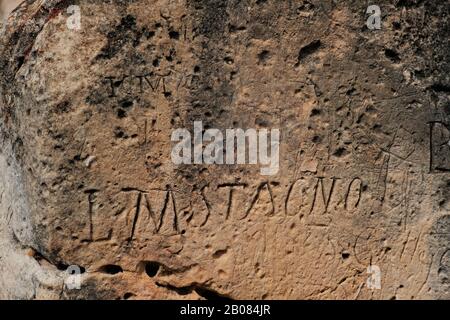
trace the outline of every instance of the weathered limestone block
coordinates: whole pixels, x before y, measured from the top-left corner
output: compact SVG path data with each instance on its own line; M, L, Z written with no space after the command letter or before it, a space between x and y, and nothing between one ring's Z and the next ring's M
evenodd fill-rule
M377 1L382 10L382 30L368 30L365 1L255 1L159 0L73 1L25 1L10 17L0 38L0 297L30 299L130 299L205 299L218 298L251 299L393 299L450 298L450 200L449 7L445 1ZM194 121L202 121L204 128L230 128L280 130L279 170L273 175L261 175L261 165L175 165L171 159L173 130L184 128L193 131ZM67 267L80 266L80 290L67 286ZM69 28L73 12L66 9L73 4L81 9L81 28Z

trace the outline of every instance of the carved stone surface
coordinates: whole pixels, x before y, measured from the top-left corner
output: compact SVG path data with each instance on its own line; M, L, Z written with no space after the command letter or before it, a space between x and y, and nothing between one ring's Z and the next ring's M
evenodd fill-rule
M26 1L11 15L0 40L0 298L105 299L188 299L225 297L239 299L396 299L450 298L450 211L449 7L445 1L377 1L383 11L381 31L366 28L365 1L208 1L204 0L66 1ZM275 176L262 176L258 165L175 165L171 160L171 132L178 128L192 129L195 120L209 128L280 129L280 169ZM68 266L81 266L81 289L69 289L64 283ZM75 31L67 26L69 4L81 8L81 28ZM380 269L381 287L371 288L368 270Z

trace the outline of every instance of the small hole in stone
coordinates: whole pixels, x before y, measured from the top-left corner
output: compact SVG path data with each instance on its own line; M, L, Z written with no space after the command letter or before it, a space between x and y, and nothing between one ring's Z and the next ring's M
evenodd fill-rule
M61 262L60 261L57 265L58 270L63 271L70 271L71 275L72 274L78 273L78 269L80 274L82 274L86 272L86 270L85 268L81 266L73 265L70 266Z
M264 50L258 54L258 58L259 62L264 63L270 58L270 52L268 50Z
M123 299L126 300L130 299L130 298L135 296L136 295L130 292L128 292L124 294Z
M118 119L119 118L125 118L127 115L125 110L121 109L120 108L117 112Z
M179 33L176 31L171 31L169 32L169 36L171 39L175 39L178 40L179 38Z
M342 148L338 148L333 154L334 156L339 157L345 156L347 154L347 150L346 149L341 147Z
M125 100L120 103L120 104L122 108L126 108L125 109L130 107L133 106L134 102L133 104L133 101L127 100Z
M122 273L123 271L123 270L120 266L116 265L106 265L101 267L100 267L98 271L104 273L113 275L115 274Z
M216 292L212 290L205 288L201 287L197 287L195 288L194 289L195 293L207 300L223 301L227 301L231 300L230 298L223 296Z
M60 263L57 264L57 269L61 271L63 271L67 270L68 266L69 265L64 264L60 262Z
M349 258L350 256L350 254L346 252L342 252L344 253L341 253L341 255L344 260Z
M225 57L224 60L226 64L233 64L234 62L234 60L230 57Z
M146 274L150 277L155 277L157 274L160 268L160 265L156 262L146 262L145 266L145 270Z
M386 48L384 52L386 57L388 58L395 63L397 63L401 61L399 54L394 50Z
M392 24L395 30L397 30L401 29L401 23L397 21L394 21Z

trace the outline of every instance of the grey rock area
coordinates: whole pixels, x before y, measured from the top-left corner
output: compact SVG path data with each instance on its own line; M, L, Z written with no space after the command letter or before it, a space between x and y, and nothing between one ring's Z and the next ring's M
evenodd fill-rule
M367 4L363 1L268 0L220 1L197 0L25 1L6 20L0 35L0 299L450 299L450 110L449 1L414 0L376 1L381 10L381 30L367 28ZM194 121L202 121L204 128L281 129L279 172L270 176L261 175L261 165L175 165L171 159L171 133L180 127L192 131ZM73 29L74 12L67 8L80 8L81 26ZM75 265L81 273L78 277L68 275ZM80 281L80 288L73 288L68 279Z

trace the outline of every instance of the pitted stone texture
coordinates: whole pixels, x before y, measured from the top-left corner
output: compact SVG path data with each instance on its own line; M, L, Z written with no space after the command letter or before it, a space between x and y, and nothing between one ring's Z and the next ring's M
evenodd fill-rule
M448 6L431 1L403 1L396 6L382 0L383 28L372 32L365 27L364 5L359 1L340 3L333 1L51 1L25 2L10 19L1 40L1 129L3 166L2 236L5 240L0 266L34 265L25 272L2 278L1 294L7 298L172 299L234 298L239 299L402 299L449 298L448 281L449 148L445 147L449 123L448 34ZM192 129L195 120L210 128L281 129L280 170L276 176L261 177L259 165L174 165L170 159L172 129ZM81 290L69 290L63 285L64 269L71 264L84 267ZM81 6L81 30L67 28L67 7L73 4ZM368 266L379 266L381 273L381 289L367 288ZM31 281L45 271L48 278ZM40 296L30 293L41 287Z

